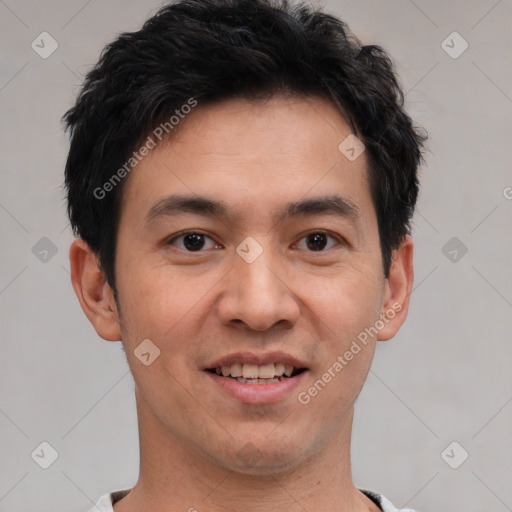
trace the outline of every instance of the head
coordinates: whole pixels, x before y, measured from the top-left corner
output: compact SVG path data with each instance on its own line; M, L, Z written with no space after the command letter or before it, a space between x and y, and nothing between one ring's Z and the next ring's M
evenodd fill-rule
M233 468L240 462L239 451L249 439L260 455L261 468L288 466L318 450L348 420L371 363L375 341L392 337L405 319L412 282L412 242L408 233L418 191L417 173L423 140L403 108L403 97L389 57L379 46L363 46L340 20L306 6L259 0L185 0L164 7L137 32L122 34L105 49L96 67L88 74L75 106L64 115L72 140L66 167L69 217L78 239L71 248L72 279L83 309L101 337L122 341L136 382L139 408L205 457ZM274 401L242 403L206 386L219 366L230 366L234 352L249 362L267 363L266 355L301 366L293 398L279 396ZM146 367L136 356L137 347L148 338L161 355ZM363 151L355 159L343 141ZM297 421L282 423L290 429L275 427L291 414ZM211 420L212 411L223 426Z

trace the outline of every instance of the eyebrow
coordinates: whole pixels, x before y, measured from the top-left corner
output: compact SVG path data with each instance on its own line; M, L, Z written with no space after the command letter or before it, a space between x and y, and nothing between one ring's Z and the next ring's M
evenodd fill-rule
M160 199L151 207L146 217L147 222L152 222L164 217L178 215L185 212L211 217L222 218L228 220L234 217L230 212L224 202L215 200L200 196L178 195L171 195ZM294 202L286 203L283 209L273 216L275 221L279 222L289 218L319 215L334 215L352 220L360 218L361 214L360 209L351 201L338 195L329 195L310 198Z

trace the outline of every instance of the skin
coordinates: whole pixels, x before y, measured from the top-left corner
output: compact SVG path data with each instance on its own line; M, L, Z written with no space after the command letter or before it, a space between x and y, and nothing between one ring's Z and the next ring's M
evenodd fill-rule
M276 96L265 102L236 99L197 107L181 124L172 139L152 150L130 174L124 192L115 265L118 304L97 264L97 259L82 239L73 242L70 251L73 284L83 309L99 336L109 341L122 340L135 382L140 441L140 476L131 493L115 505L115 512L198 510L256 512L280 509L291 511L374 511L378 508L353 486L350 465L350 442L354 403L367 376L377 341L392 338L405 320L413 281L412 240L408 236L394 252L390 275L385 279L382 265L376 214L370 195L365 152L352 163L337 148L352 131L339 111L327 99ZM200 368L222 356L243 350L260 353L279 349L307 362L308 371L296 392L274 404L246 404L221 393ZM297 393L311 387L364 330L399 303L401 308L367 344L306 406L297 400ZM172 194L202 196L225 203L231 215L228 219L187 212L146 220L154 203ZM336 194L352 202L360 214L354 218L327 213L286 218L276 222L272 214L291 202ZM248 235L254 238L264 251L253 263L247 263L234 250ZM184 230L198 230L209 237L200 252L187 251L183 238L172 238ZM133 351L147 338L160 348L160 355L149 367L142 364ZM311 250L307 242L318 229L333 233L323 251Z

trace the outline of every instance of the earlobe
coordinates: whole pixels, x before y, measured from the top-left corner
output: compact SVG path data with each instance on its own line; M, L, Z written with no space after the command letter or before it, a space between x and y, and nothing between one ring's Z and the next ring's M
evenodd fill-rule
M104 274L100 269L97 256L90 248L86 242L81 239L77 239L71 244L69 253L72 284L83 311L101 338L110 341L121 341L121 333L117 308L114 298L113 291L107 282Z
M407 234L403 241L398 248L393 251L393 257L389 274L385 284L384 302L381 313L381 318L384 325L379 331L377 338L380 341L385 341L393 337L398 331L406 319L409 306L409 301L412 290L414 274L413 269L413 239Z

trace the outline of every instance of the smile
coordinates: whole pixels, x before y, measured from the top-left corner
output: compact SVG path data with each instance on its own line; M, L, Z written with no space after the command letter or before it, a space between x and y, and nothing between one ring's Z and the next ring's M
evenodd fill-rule
M273 363L261 365L237 362L230 365L219 366L214 368L206 370L217 375L235 380L240 383L255 384L269 384L283 381L287 379L292 378L306 370L305 368L297 368L291 365L286 365L283 363Z

